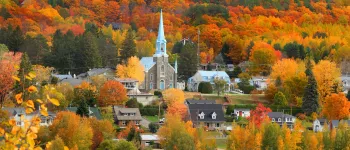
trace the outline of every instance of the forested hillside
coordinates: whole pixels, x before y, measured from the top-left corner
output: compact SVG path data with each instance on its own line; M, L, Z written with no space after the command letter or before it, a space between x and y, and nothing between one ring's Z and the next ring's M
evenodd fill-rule
M131 40L135 39L136 55L140 57L152 55L155 49L155 41L158 29L160 9L163 9L165 34L168 42L167 47L169 53L180 53L177 42L184 38L188 38L197 43L198 29L200 33L200 56L203 63L211 62L214 56L222 52L226 61L231 61L236 64L249 59L255 67L250 68L253 73L269 72L267 68L259 66L271 65L281 58L297 58L304 59L308 54L312 55L316 62L325 59L334 61L341 67L343 74L350 71L345 65L349 61L350 41L349 25L350 7L350 2L346 0L0 0L0 27L0 42L6 45L10 50L15 51L27 52L33 64L42 64L55 67L62 72L67 72L72 69L76 72L82 72L94 67L114 67L119 61L120 52L130 45L123 45L125 39ZM270 57L261 57L257 55L268 56ZM126 38L129 30L130 36ZM258 57L266 60L256 59Z

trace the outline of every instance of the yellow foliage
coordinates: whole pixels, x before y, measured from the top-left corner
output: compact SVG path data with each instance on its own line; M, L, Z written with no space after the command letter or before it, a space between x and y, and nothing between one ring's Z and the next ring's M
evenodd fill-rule
M306 77L304 71L306 71L301 69L303 69L295 60L291 59L282 59L273 65L272 70L270 77L272 79L277 79L279 76L283 84L283 82L288 80L293 77L297 76L302 77Z
M168 89L164 91L163 90L162 96L163 94L163 98L168 105L171 105L175 103L183 103L185 99L184 96L184 92L181 90L173 88L169 88L171 89Z
M130 57L127 62L127 65L118 65L117 67L116 76L119 78L132 78L136 79L141 83L143 82L145 77L144 71L144 67L136 56L132 56L134 57Z

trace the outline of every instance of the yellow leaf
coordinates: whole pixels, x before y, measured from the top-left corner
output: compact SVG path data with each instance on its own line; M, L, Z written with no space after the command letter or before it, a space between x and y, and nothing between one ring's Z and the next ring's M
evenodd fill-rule
M41 150L43 149L39 146L35 148L33 149L35 150Z
M16 100L18 104L21 104L23 101L22 97L22 93L18 93L20 94L16 94L15 97Z
M32 80L32 78L28 76L25 76L26 79L31 80Z
M13 66L16 67L14 68L18 70L20 67L17 65Z
M64 150L68 150L70 149L66 146L64 146Z
M33 112L33 109L31 108L26 108L25 110L26 114L29 114Z
M30 107L34 109L34 104L32 100L28 100L26 104L27 104L27 107Z
M48 116L48 112L45 110L40 110L40 113L44 116Z
M31 72L27 75L30 77L33 78L37 77L36 76L35 72Z
M12 120L9 120L9 123L11 126L15 126L16 125L16 121L14 119L10 119Z
M53 98L50 98L48 94L47 96L48 100L53 104L57 106L59 106L60 105L58 100Z
M33 126L29 128L31 129L30 130L34 133L38 133L38 128L34 126Z
M43 101L39 99L36 100L36 101L41 104L43 103Z
M46 108L45 104L42 104L40 107L41 110L43 110L47 111L47 106Z
M2 128L0 128L0 136L3 136L5 134L5 130Z
M18 126L14 126L11 131L11 134L15 135L20 129L20 127Z
M20 82L20 78L19 78L16 76L12 76L13 79L19 82Z
M35 92L37 92L37 88L36 87L32 85L32 86L29 87L28 90L30 93Z

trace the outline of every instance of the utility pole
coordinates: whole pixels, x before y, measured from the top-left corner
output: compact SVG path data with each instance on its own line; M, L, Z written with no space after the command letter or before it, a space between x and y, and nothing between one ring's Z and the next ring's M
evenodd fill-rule
M200 42L199 44L200 36L200 30L198 27L198 36L197 49L197 56L198 66L197 66L199 70L200 66L200 59L199 52L199 48Z

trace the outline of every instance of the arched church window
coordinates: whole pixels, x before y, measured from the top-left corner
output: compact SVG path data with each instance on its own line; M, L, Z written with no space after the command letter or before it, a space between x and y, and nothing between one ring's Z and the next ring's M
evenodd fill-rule
M165 75L165 68L163 64L161 67L160 74L163 78Z

